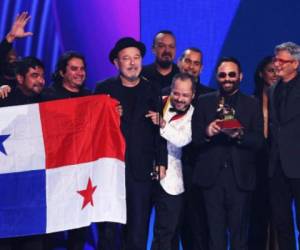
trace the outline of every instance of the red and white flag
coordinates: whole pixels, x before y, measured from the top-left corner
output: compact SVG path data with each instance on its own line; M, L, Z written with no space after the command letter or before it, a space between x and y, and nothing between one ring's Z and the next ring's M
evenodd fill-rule
M1 192L0 207L0 237L8 237L55 232L86 226L94 222L108 221L126 223L125 170L124 158L125 144L120 128L120 119L115 109L116 101L105 95L93 96L60 100L38 104L15 106L0 109L0 188Z

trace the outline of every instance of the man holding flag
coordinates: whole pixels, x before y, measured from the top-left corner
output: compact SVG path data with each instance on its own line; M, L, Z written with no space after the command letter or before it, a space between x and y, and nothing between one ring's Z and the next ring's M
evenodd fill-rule
M116 102L107 96L97 97L93 96L28 105L14 106L0 109L0 187L1 191L0 212L0 249L45 249L42 234L61 231L88 226L91 222L110 221L121 223L126 223L124 150L125 146L122 134L119 129L119 117L115 110ZM42 96L44 84L43 67L38 65L25 63L25 61L38 61L31 58L24 58L19 67L30 64L23 74L19 73L20 86L4 101L11 105L23 104L38 102L44 100Z
M126 188L127 210L127 220L125 242L125 249L132 250L142 250L146 249L148 230L148 226L152 205L152 198L153 184L151 180L151 173L155 165L166 165L166 159L162 159L162 155L157 148L157 143L159 139L159 132L158 127L153 124L150 119L145 117L149 110L157 110L159 98L149 81L140 77L142 65L142 58L145 54L146 49L144 44L130 37L126 37L119 40L109 54L109 59L119 71L119 75L115 77L98 84L95 92L108 94L119 101L123 109L123 114L121 118L121 129L125 138L126 144Z

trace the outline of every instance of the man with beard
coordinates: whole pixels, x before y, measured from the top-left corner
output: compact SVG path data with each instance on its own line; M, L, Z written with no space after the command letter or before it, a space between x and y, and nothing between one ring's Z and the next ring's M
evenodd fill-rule
M218 62L217 67L216 78L219 84L219 91L208 94L200 97L192 119L192 140L199 148L194 177L194 182L202 188L203 195L206 209L210 239L209 246L210 250L227 250L227 239L229 239L230 249L241 250L248 250L247 233L251 193L255 187L255 159L257 150L261 148L263 141L262 117L259 105L257 100L240 92L239 87L242 76L240 64L235 58L223 58Z
M18 64L16 72L16 79L18 83L16 87L8 96L8 97L0 101L0 106L5 107L3 106L8 106L26 104L35 103L40 102L44 100L44 96L41 94L44 89L45 82L44 75L44 66L42 62L38 59L34 57L24 57Z
M31 32L25 32L24 28L29 20L30 17L27 12L23 12L19 15L18 15L10 31L3 40L0 44L0 85L5 85L11 87L5 89L1 88L0 97L6 97L11 88L15 88L17 84L16 75L16 64L17 58L16 51L12 47L14 40L18 38L22 38L33 35Z
M44 74L44 66L42 62L38 59L34 57L24 57L18 64L16 72L17 87L4 99L0 100L0 106L3 107L15 105L29 104L34 103L41 102L43 99L42 92L44 88L45 83ZM44 248L43 242L44 236L42 235L35 235L33 236L28 236L4 239L0 239L0 249L3 250L43 250Z
M173 62L175 57L176 51L176 40L174 35L171 31L163 30L158 32L155 36L152 46L152 51L155 56L155 62L149 65L144 66L141 75L145 77L152 82L155 83L156 87L160 90L170 86L173 78L175 74L179 72L177 65Z
M292 42L286 42L275 47L275 56L273 60L276 72L280 79L279 82L271 87L269 103L270 109L270 137L271 145L269 165L269 182L270 198L272 217L278 237L279 250L296 250L296 240L299 245L299 232L295 240L295 231L293 219L292 206L294 200L297 222L297 229L300 229L300 222L299 218L300 214L300 170L299 166L300 140L300 94L300 77L299 73L300 59L300 46Z
M169 250L174 249L172 245L172 241L177 234L183 202L183 194L185 190L183 179L181 155L182 155L182 147L191 142L191 119L194 109L191 103L195 95L195 85L193 81L193 77L189 74L185 73L179 73L174 76L171 88L171 93L169 97L165 97L164 101L163 116L159 118L158 113L150 111L146 116L151 118L153 123L160 126L160 133L163 138L167 140L168 160L168 168L165 177L161 179L156 187L155 198L155 208L156 214L154 230L154 236L151 250Z
M145 54L146 49L143 43L139 42L130 37L126 37L119 40L109 54L109 58L111 62L119 70L119 75L99 83L96 88L95 93L100 94L108 94L119 101L123 111L121 119L121 129L126 141L125 163L126 167L125 173L126 179L127 222L125 232L125 249L132 250L146 250L150 213L151 215L153 183L151 179L151 174L155 165L160 166L161 170L165 169L166 159L163 160L159 158L164 154L160 155L160 151L157 145L159 134L158 127L153 124L150 119L145 117L149 110L158 111L158 95L153 88L151 83L140 76L142 65L142 58ZM103 249L115 249L114 245ZM108 232L104 237L111 237ZM111 228L112 224L105 225ZM102 226L100 232L103 232ZM102 238L100 234L100 243ZM112 229L107 231L113 232Z

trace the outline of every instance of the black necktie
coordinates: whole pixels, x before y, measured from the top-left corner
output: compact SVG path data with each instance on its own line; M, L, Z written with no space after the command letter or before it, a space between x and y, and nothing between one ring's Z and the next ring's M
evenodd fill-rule
M169 112L173 112L177 114L185 114L189 108L188 108L185 110L184 111L176 109L175 107L170 107L169 110Z

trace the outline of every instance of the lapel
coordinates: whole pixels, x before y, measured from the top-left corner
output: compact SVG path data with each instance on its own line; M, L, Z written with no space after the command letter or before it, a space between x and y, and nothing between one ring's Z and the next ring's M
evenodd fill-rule
M298 74L296 81L291 84L295 84L294 85L292 88L292 89L287 97L286 107L286 111L284 115L282 123L286 123L287 122L296 116L299 116L300 114L300 78Z
M269 95L269 105L268 103L269 109L269 118L272 123L276 123L276 124L280 123L278 121L277 113L275 109L275 99L274 95L276 87L277 87L278 83L275 83L274 85L269 88L268 97Z
M243 100L242 95L243 95L240 91L240 89L238 93L237 92L237 97L235 111L235 118L240 121L241 121L241 117L243 113L241 109L242 108L244 107L245 108L243 104L242 105ZM245 109L244 112L245 114Z

